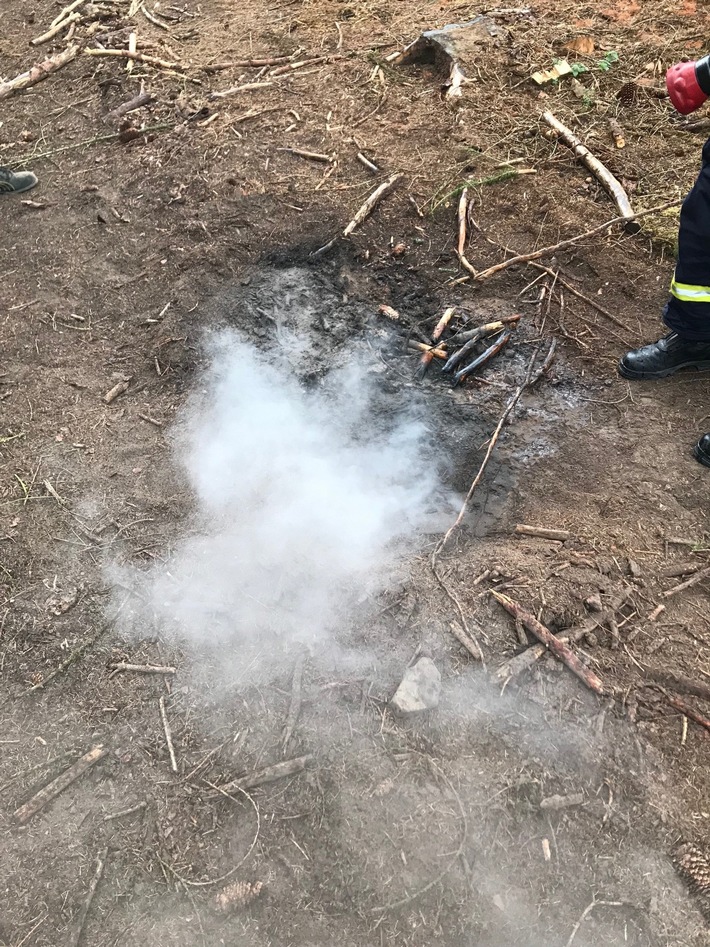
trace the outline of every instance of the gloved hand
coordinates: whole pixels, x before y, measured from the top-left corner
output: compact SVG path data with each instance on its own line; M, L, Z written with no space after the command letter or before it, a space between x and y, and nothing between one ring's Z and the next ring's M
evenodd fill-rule
M678 63L669 69L666 76L666 84L672 104L683 115L689 114L699 108L710 96L710 55L698 61Z

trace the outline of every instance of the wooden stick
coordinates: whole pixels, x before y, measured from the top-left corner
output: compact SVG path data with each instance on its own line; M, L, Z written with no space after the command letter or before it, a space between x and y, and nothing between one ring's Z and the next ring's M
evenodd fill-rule
M697 572L689 579L682 583L663 593L663 597L667 599L672 597L701 582L710 576L710 566Z
M571 534L568 530L564 530L540 527L518 524L515 528L515 535L523 535L561 541L565 541L569 539Z
M279 65L288 61L293 57L287 56L265 58L226 62L218 62L201 67L204 72L212 73L234 68L262 68L266 66L270 66Z
M481 649L477 642L467 635L463 629L459 626L457 622L451 622L449 626L451 631L454 636L470 655L477 661L483 662L483 654Z
M143 801L135 805L126 809L121 810L117 812L108 814L104 818L104 822L107 822L122 818L126 816L134 814L147 808L147 802Z
M385 196L391 192L402 178L402 174L396 173L378 187L365 201L343 232L344 237L350 236L358 226L366 220Z
M547 354L544 359L542 364L531 380L530 387L534 386L549 370L554 359L557 347L557 340L553 338Z
M108 754L102 745L95 746L59 776L38 792L27 802L16 810L14 814L15 820L21 824L25 824L29 820L75 781L83 775L100 760Z
M124 380L124 381L119 382L105 394L103 400L108 404L112 403L115 399L128 390L129 386L129 382Z
M159 700L159 704L160 714L163 726L165 737L169 752L172 770L177 774L178 768L172 738L171 732L165 706L165 700L162 695Z
M237 778L217 787L222 792L228 792L234 789L240 789L249 790L302 772L314 757L310 754L294 758L267 767L242 777Z
M142 92L118 106L107 114L103 120L109 123L114 122L130 112L151 104L154 100L152 94L146 92Z
M624 593L611 601L608 610L591 617L578 626L569 629L557 637L562 643L574 643L603 625L616 615L628 599L628 593ZM503 682L515 677L532 668L543 655L548 652L544 644L536 644L519 653L499 667L495 672L496 679Z
M622 217L630 221L634 220L634 214L626 191L618 180L589 150L571 130L564 125L550 112L546 110L541 117L552 128L566 145L571 148L575 155L597 178L616 204ZM640 229L637 225L636 233Z
M157 26L165 31L170 31L170 26L162 21L160 20L147 10L144 4L141 4L140 8L140 12L145 16L148 21Z
M343 57L318 57L299 61L282 66L268 73L269 78L285 75L301 68L324 63L333 59Z
M97 856L97 863L94 875L90 883L87 897L80 911L74 924L68 941L69 947L78 947L82 937L83 929L97 889L103 875L106 860L108 852L108 848L104 848L101 853Z
M598 694L603 694L604 690L602 681L595 673L583 665L581 661L562 640L554 635L531 614L527 612L509 598L491 589L491 595L515 618L520 618L524 625L554 656L568 667L585 685Z
M50 24L50 29L55 27L67 18L71 13L84 4L87 0L72 0L74 1L60 11L60 12Z
M128 50L114 49L96 49L93 48L84 50L84 54L95 57L124 58L137 62L162 68L171 70L184 71L184 67L179 63L165 60L139 52L132 52Z
M456 307L448 307L444 312L432 333L432 342L437 342L441 337L446 328L449 324L456 311Z
M460 260L463 255L464 257L467 235L467 223L468 201L468 188L466 186L461 193L458 208L458 235L457 254Z
M470 374L497 356L507 344L512 336L512 330L504 330L491 346L469 364L456 372L454 376L454 385L458 384L462 381L466 380Z
M291 699L287 718L283 729L282 738L282 750L283 756L287 755L294 731L297 725L301 710L302 702L302 684L303 676L306 660L306 655L302 654L297 660L293 672Z
M174 675L178 672L176 667L166 666L140 665L122 662L109 665L114 672L133 672L143 674Z
M710 702L710 686L693 680L687 677L675 674L671 672L647 669L646 673L653 679L663 685L679 692L698 697L706 701Z
M59 33L72 24L82 19L82 15L75 12L70 14L67 18L54 25L44 34L31 40L30 43L33 46L41 45L51 40Z
M377 187L361 206L353 218L344 229L341 237L348 238L358 226L366 220L385 196L393 190L402 177L402 173L396 173ZM320 257L332 248L338 241L340 235L334 238L322 247L310 255L315 258Z
M35 85L77 58L81 47L77 45L72 45L60 53L32 66L30 70L0 84L0 100L7 98L16 92Z
M277 149L305 159L323 163L330 163L334 160L334 156L321 153L317 153L292 147L285 147Z
M663 692L666 700L672 707L710 732L710 720L680 698Z
M362 152L358 152L356 157L359 162L369 171L374 174L379 173L380 169L377 165L368 159Z
M446 350L442 348L430 345L410 339L408 342L408 348L426 353L431 353L432 357L443 359L448 359L448 354Z
M508 259L476 274L474 279L481 282L513 266L534 261L550 255L584 240L598 235L615 225L628 222L628 217L618 216L590 230L558 243L528 254L522 254ZM675 200L634 214L634 220L678 206L683 201Z
M137 54L137 33L133 31L129 34L128 43L128 52L132 55ZM133 71L136 62L131 58L129 58L124 70L129 74Z

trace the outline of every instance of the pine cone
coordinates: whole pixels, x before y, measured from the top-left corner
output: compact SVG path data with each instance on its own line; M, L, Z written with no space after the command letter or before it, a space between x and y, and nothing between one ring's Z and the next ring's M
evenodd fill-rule
M617 97L623 107L631 107L635 105L638 100L640 92L639 86L634 81L629 81L622 86L617 93Z
M695 845L688 843L679 846L673 853L673 861L677 871L690 888L698 897L701 910L706 919L710 921L710 859Z
M259 881L253 883L241 881L229 885L216 895L215 900L215 904L218 910L225 914L245 907L258 898L263 888L263 883Z

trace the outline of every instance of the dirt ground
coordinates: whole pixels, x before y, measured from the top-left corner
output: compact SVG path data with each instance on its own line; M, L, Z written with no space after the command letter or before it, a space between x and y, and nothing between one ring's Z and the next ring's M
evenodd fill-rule
M694 372L661 383L629 384L615 373L622 352L658 337L672 262L676 210L649 218L635 237L613 228L543 261L553 275L518 265L475 287L462 281L456 251L458 192L468 181L474 220L466 253L477 269L584 232L615 216L614 204L566 147L542 134L540 112L550 108L621 179L639 209L681 197L694 180L707 122L680 120L656 94L668 65L706 49L710 15L696 1L533 2L530 9L488 10L500 37L483 51L457 108L446 106L434 67L395 67L385 59L425 30L487 12L463 3L193 0L145 5L153 21L126 0L105 0L88 8L73 37L88 47L124 49L133 30L139 51L173 67L83 54L43 82L1 102L0 163L36 171L41 184L24 199L2 197L0 312L0 814L2 825L0 940L2 947L88 945L469 945L693 947L709 943L702 902L677 876L672 854L681 842L709 852L708 733L671 704L675 695L707 715L710 632L706 584L664 594L707 565L709 474L692 459L691 446L710 425L710 379ZM267 355L283 343L283 327L308 343L293 372L304 386L320 383L359 346L378 380L381 413L416 404L460 502L480 467L487 443L536 346L560 345L554 364L512 412L463 523L439 558L446 594L431 573L430 554L456 513L433 502L431 526L384 579L380 594L334 632L338 643L364 660L347 663L316 644L303 669L303 700L288 758L310 757L302 771L248 791L213 788L280 761L299 648L242 640L200 648L164 627L114 617L116 600L134 602L115 571L166 569L192 522L195 500L174 458L175 428L209 368L208 336L227 326ZM431 331L447 305L475 323L520 311L520 328L509 348L477 380L452 389L436 363L422 379L406 338ZM596 697L550 655L502 687L495 670L524 647L489 589L499 588L559 633L621 597L615 625L601 623L574 647L604 682L605 696ZM34 50L62 5L5 0L0 41L0 77L11 78L67 44L66 30ZM418 652L432 657L442 673L441 705L421 719L402 721L387 706L406 666ZM396 171L404 177L367 222L321 258L310 254L338 234L377 184ZM106 755L26 821L16 811L97 744ZM528 77L563 56L584 65L577 96L568 80L541 90ZM485 668L450 633L462 616L481 644ZM145 87L153 103L113 124L106 115ZM119 661L176 667L174 676L113 672ZM564 542L515 534L519 523L569 531ZM231 882L245 883L229 912L220 911L215 895ZM161 699L174 741L173 768L160 715ZM608 119L621 124L627 146L615 148ZM547 808L541 801L577 795L576 805ZM581 35L594 41L585 54L568 48ZM378 314L383 303L400 311L399 323ZM331 156L328 162L300 157L293 148ZM128 388L108 404L104 395L122 381ZM358 151L378 165L376 175L359 163Z

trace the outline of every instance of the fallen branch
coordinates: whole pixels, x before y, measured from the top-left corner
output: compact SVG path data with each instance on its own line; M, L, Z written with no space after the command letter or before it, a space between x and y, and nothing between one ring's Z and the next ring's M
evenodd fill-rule
M433 331L431 336L432 342L437 342L441 337L447 326L448 326L456 311L456 307L447 307L445 310Z
M598 906L615 907L625 906L623 902L618 902L602 900L593 900L585 909L579 919L576 923L565 946L566 947L571 947L578 932L584 921L594 908Z
M309 160L322 163L330 163L334 160L333 156L321 153L317 153L292 147L284 147L277 150L287 152L296 156Z
M225 98L244 91L251 91L271 87L274 83L270 81L262 81L256 82L248 83L232 87L222 91L215 91L210 93L209 98L213 100Z
M564 642L553 634L531 614L527 612L509 598L491 589L491 595L515 618L519 618L523 624L554 656L568 667L585 685L598 694L603 694L604 690L602 681L595 673L586 667Z
M136 110L147 105L153 104L153 97L150 93L142 92L125 102L106 114L104 121L110 123L115 121L132 111Z
M286 757L300 715L302 702L302 684L303 676L306 660L306 655L302 654L297 660L293 672L291 697L289 709L282 735L282 753Z
M454 376L454 385L466 380L470 374L497 356L508 343L514 332L508 329L503 331L497 339L480 355L469 364L456 372Z
M277 77L291 73L296 70L310 66L320 64L341 58L341 56L334 56L332 57L317 57L300 61L282 66L268 73L269 78Z
M287 56L267 58L227 62L219 62L201 67L203 72L212 73L234 68L262 68L268 66L279 65L288 61L293 57Z
M74 1L59 12L59 13L50 24L50 29L55 27L67 19L70 14L85 3L87 0L72 0Z
M689 678L668 672L649 669L647 671L649 676L659 683L682 693L698 697L710 702L710 686L708 685L696 682Z
M555 357L557 346L557 340L553 339L551 343L547 354L544 359L542 364L533 377L530 382L530 387L534 386L549 370Z
M165 706L165 700L162 695L159 700L159 708L167 746L169 751L171 766L173 772L178 773L178 768L172 738L171 732Z
M515 535L521 535L530 536L560 541L564 542L569 539L571 534L568 530L563 530L518 524L515 528Z
M309 754L284 761L232 780L225 784L215 787L220 792L225 793L235 789L248 790L295 775L303 771L309 763L313 761L313 756Z
M667 599L670 598L710 577L710 566L695 573L691 578L663 593L663 597Z
M593 299L584 294L564 279L556 272L541 264L532 261L530 265L546 273L551 277L556 278L557 282L578 298L604 316L620 328L626 330L628 329L628 325L608 311Z
M477 282L482 282L497 274L513 266L534 261L553 254L576 244L586 239L599 235L611 227L620 223L627 223L629 218L622 216L618 216L590 230L576 236L528 254L522 254L511 258L478 273L474 278ZM681 198L647 210L634 213L633 218L638 219L675 207L682 203Z
M564 125L550 112L546 110L541 117L552 128L566 145L571 148L575 155L599 181L615 202L622 217L629 222L636 220L626 191L616 177L590 151L572 131ZM638 224L633 232L639 232Z
M484 659L482 651L477 642L472 638L455 622L451 622L449 627L453 635L471 656L477 661L482 662Z
M401 173L396 173L377 187L361 206L355 215L345 228L342 234L343 239L349 237L355 230L362 223L369 217L384 197L392 191L403 176ZM339 235L311 255L318 258L333 247L341 235Z
M96 49L92 48L84 50L84 54L95 57L123 58L137 62L170 70L184 71L184 67L179 63L165 60L139 52L132 52L128 50L114 49Z
M468 188L464 187L459 199L458 212L458 233L457 254L459 259L464 255L467 236L467 223L468 201Z
M556 638L564 644L574 643L603 625L613 618L626 602L628 598L628 593L622 593L610 603L609 608L605 611L589 618L579 625L569 629ZM499 667L495 672L496 679L503 683L532 668L547 651L546 645L536 644L519 653Z
M21 824L25 824L29 820L73 783L83 775L100 760L108 754L102 745L95 746L59 776L38 792L27 802L16 810L14 814L15 820Z
M692 707L679 697L664 692L664 695L669 705L710 732L710 720Z
M114 673L127 672L133 672L141 674L174 675L177 673L177 668L172 666L164 666L140 665L122 662L109 665Z
M447 342L453 345L463 343L461 348L456 351L449 359L443 370L448 373L467 356L475 347L479 340L501 331L508 325L517 323L521 316L517 314L488 324L458 334Z
M380 173L380 168L374 163L367 158L362 152L358 152L356 156L357 160L369 171L374 174Z
M72 45L61 53L47 59L32 66L30 70L0 84L0 101L16 92L32 86L38 83L76 59L81 49L78 45Z
M102 852L97 856L97 862L95 872L89 886L87 897L82 907L72 928L68 943L70 947L78 947L82 937L83 929L97 889L103 875L108 849L104 848Z
M33 47L48 42L70 25L82 19L82 15L75 12L70 14L67 18L62 20L49 28L46 33L31 40L30 43Z

